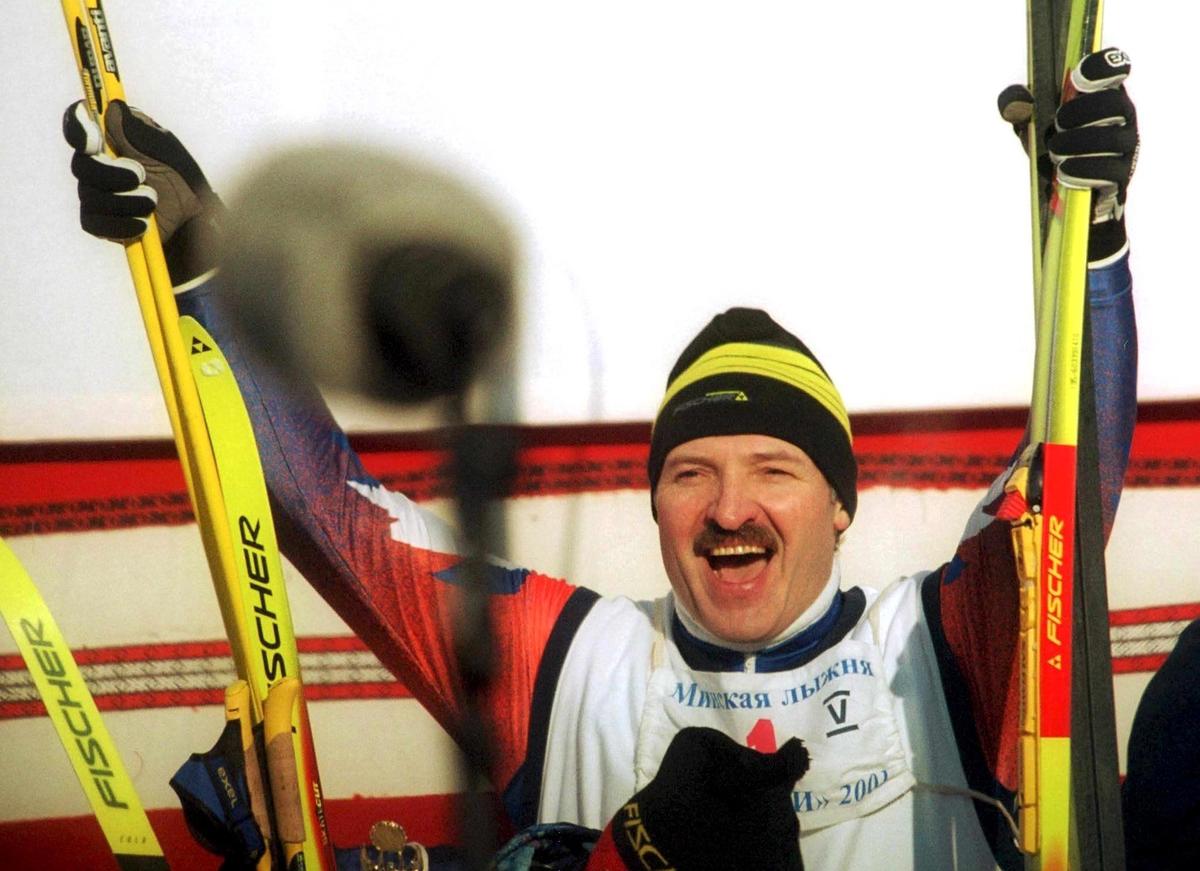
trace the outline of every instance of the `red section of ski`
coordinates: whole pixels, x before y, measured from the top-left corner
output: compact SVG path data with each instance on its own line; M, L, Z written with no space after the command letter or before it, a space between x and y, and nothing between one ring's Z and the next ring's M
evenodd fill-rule
M1075 508L1076 450L1073 445L1045 444L1044 449L1045 491L1043 511L1042 571L1039 632L1040 704L1041 736L1049 738L1070 737L1071 658L1072 650L1071 618L1075 529Z

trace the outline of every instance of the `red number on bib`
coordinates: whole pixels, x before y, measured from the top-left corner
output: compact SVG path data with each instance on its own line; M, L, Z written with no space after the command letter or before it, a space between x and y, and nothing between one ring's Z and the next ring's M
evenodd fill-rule
M777 741L773 724L769 719L759 719L746 737L746 745L750 748L765 753L774 753L777 749Z

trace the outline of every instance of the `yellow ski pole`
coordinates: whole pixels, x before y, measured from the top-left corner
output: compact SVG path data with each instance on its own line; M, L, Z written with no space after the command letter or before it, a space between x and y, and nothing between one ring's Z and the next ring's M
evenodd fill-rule
M234 546L223 516L221 489L185 349L177 325L178 312L156 222L152 215L143 238L125 244L127 259L154 364L202 538L238 673L245 674L248 643L240 602L228 592L235 589ZM89 109L104 133L104 112L112 100L125 98L101 0L62 0L62 7Z

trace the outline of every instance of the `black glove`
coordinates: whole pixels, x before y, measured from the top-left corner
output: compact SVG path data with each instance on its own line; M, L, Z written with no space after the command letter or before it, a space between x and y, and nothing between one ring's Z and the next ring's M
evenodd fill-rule
M1054 125L1046 134L1048 157L1039 163L1039 173L1048 185L1055 179L1069 187L1093 189L1092 223L1089 239L1088 260L1092 263L1100 262L1120 252L1125 246L1124 206L1128 186L1136 165L1139 143L1136 112L1123 84L1130 71L1129 57L1118 49L1111 48L1085 56L1070 74L1069 97L1056 112ZM1001 92L998 102L1001 113L1025 143L1025 133L1032 114L1032 96L1025 86L1013 85Z
M69 105L63 116L63 135L75 151L70 167L78 182L81 227L88 233L106 239L124 242L136 240L145 232L151 213L157 220L172 283L178 286L212 268L216 261L216 249L223 208L199 166L174 135L156 124L152 119L121 101L112 101L105 115L105 136L118 157L113 158L103 152L104 138L83 101Z
M672 867L681 871L700 871L704 869L754 869L758 871L803 871L799 847L799 827L791 796L797 780L809 769L809 754L799 739L792 738L776 752L768 755L739 745L722 733L710 728L691 727L681 730L670 743L656 777L618 812L611 825L617 852L628 868Z

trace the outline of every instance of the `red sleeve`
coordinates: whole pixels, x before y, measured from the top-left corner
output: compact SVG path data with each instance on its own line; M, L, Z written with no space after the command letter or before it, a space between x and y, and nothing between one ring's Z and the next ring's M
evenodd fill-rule
M390 513L355 493L347 498L337 514L345 523L320 531L338 544L333 561L302 536L290 542L289 556L317 588L356 633L452 736L457 736L463 690L453 646L453 634L460 588L459 557L453 553L395 540L397 522ZM575 588L565 582L521 569L492 564L489 569L492 594L490 602L496 667L486 706L495 747L495 781L502 789L525 760L534 686L545 645L559 615Z
M1009 791L1017 786L1017 741L1019 720L1018 589L1008 523L993 522L960 543L954 559L939 573L940 629L951 652L970 705L969 716L988 771ZM948 688L952 716L962 711L955 712L954 692Z
M452 645L461 586L460 559L440 521L399 495L385 489L360 468L356 458L342 440L324 435L327 459L289 477L297 494L278 516L281 543L288 557L345 621L452 736L457 736L463 685ZM495 783L503 789L525 759L534 684L546 642L574 586L521 568L494 563L487 567L496 667L486 707L495 744Z

